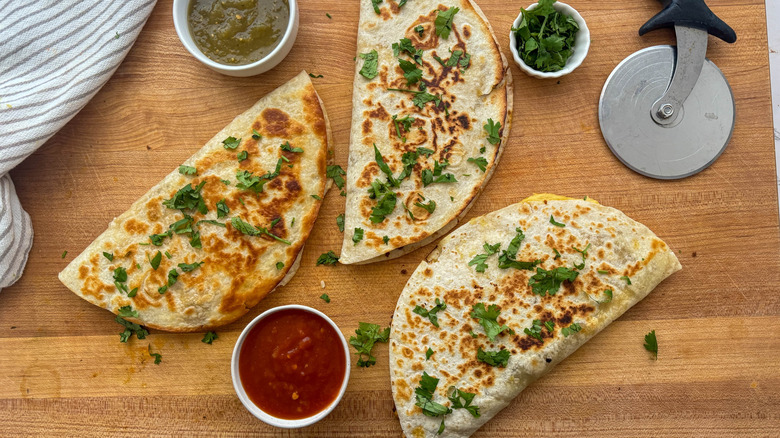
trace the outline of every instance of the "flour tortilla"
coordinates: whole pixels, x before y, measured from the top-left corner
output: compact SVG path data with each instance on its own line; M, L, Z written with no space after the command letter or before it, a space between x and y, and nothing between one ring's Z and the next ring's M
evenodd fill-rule
M197 176L183 175L174 170L110 224L107 229L60 273L59 278L72 291L87 301L116 313L122 306L131 306L140 316L126 319L153 328L171 331L200 331L230 323L244 314L275 288L289 280L297 268L300 254L315 221L327 188L325 175L332 144L327 116L307 73L303 72L260 100L251 108L237 117L183 164L197 168ZM190 242L191 234L175 234L162 240L161 247L150 243L149 235L167 232L171 224L185 217L182 211L164 206L163 201L170 199L184 186L195 187L203 181L202 195L209 212L205 214L188 210L194 221L215 220L227 226L198 223L202 248L194 248ZM280 166L280 174L266 183L261 193L237 188L237 172L245 170L258 176L273 172L281 156L290 161ZM234 228L230 222L234 216L290 242L285 244L267 235L249 236ZM133 298L115 286L113 275L119 266L127 270L127 290L139 289ZM168 281L168 272L176 268L178 279L163 295L157 291ZM223 199L230 210L227 217L218 218L216 203ZM158 252L172 254L170 259L164 255L156 271L149 263ZM242 141L236 149L227 149L222 142L230 136ZM204 265L185 273L177 264L198 262ZM280 146L287 141L292 148L303 148L303 153L281 151ZM239 162L236 155L248 151L248 159ZM103 252L113 254L113 262L104 256ZM263 137L252 138L255 131Z
M393 318L390 340L390 363L392 390L403 432L409 437L468 437L512 401L525 387L548 371L644 297L664 279L682 267L668 246L647 228L615 209L584 200L575 200L553 195L541 195L472 220L445 238L415 271L400 296ZM564 282L554 296L534 295L528 282L534 271L498 268L498 253L488 257L485 273L479 273L469 263L477 254L484 253L483 243L499 243L504 251L516 233L518 226L525 234L516 261L542 260L539 267L549 270L561 266L571 268L584 261L580 250L587 248L587 256L575 282ZM480 418L475 418L464 409L456 409L446 417L443 435L436 435L443 417L427 417L416 405L415 392L423 372L440 379L433 401L449 407L448 388L452 386L477 395L471 404L480 408ZM508 325L516 334L501 333L492 343L477 319L470 317L472 306L478 303L500 306L499 323ZM494 367L476 360L479 347L486 351L511 350L507 368ZM438 313L439 329L412 310L418 305L431 310L437 298L444 301L448 307ZM553 334L542 328L542 342L525 334L523 329L531 327L535 320L555 322ZM578 323L583 329L565 338L561 332L572 323ZM566 227L558 227L550 223L551 216ZM610 303L604 291L608 289L614 293ZM426 361L429 346L435 353ZM554 248L562 255L557 260ZM630 277L630 284L622 276Z
M356 59L349 165L347 172L347 192L344 240L339 262L346 264L370 263L400 256L429 243L454 228L467 212L493 173L509 135L512 107L512 80L506 59L501 52L490 25L477 5L468 0L437 1L423 0L410 1L401 7L392 0L379 3L380 15L375 13L371 0L361 0L357 49L358 55L376 50L378 54L378 76L370 81L358 73L366 62L359 55ZM378 224L369 220L376 201L369 198L368 189L374 180L387 181L375 161L374 143L396 177L403 171L402 155L422 147L435 151L430 157L419 157L411 176L394 189L397 199L394 211ZM421 68L427 93L442 96L443 104L427 103L422 109L412 103L413 94L386 90L392 88L418 90L418 84L408 85L397 59L412 60L407 52L395 56L391 46L402 38L408 38L416 48L424 50ZM435 161L450 163L444 172L455 175L457 183L435 183L424 187L421 176L424 169L433 170ZM461 9L453 17L452 31L447 39L437 36L434 23L439 11L453 7ZM471 57L467 68L441 66L434 58L434 54L446 62L450 57L450 50L462 50ZM498 145L488 142L484 126L489 118L500 125ZM400 126L401 139L392 116L402 119L408 116L415 119L408 131ZM356 244L351 240L356 228L364 229L364 238ZM423 198L422 203L436 202L435 210L430 212L416 205ZM468 158L485 160L485 172ZM422 36L415 30L419 25L423 28Z

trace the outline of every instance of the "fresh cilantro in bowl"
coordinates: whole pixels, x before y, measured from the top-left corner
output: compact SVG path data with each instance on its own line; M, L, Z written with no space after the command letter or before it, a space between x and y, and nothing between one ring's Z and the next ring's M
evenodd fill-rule
M562 70L573 53L575 40L579 27L575 19L556 10L553 5L557 0L540 0L536 5L528 10L521 9L522 19L517 27L511 29L516 40L517 52L524 63L535 70L543 72L554 72Z

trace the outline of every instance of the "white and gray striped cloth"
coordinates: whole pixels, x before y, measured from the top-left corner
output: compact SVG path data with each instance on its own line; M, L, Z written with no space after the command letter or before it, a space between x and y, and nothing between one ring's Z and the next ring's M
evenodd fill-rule
M23 210L8 172L41 146L79 112L108 80L129 51L154 7L156 0L0 0L0 289L11 285L21 276L33 239L32 223L28 214Z

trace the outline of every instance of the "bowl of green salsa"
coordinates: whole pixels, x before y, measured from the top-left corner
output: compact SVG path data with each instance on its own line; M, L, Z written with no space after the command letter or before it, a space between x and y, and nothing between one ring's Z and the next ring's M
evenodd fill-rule
M174 0L173 5L174 26L183 45L193 56L210 68L226 75L243 77L255 75L265 72L276 66L291 50L297 35L299 20L297 0Z

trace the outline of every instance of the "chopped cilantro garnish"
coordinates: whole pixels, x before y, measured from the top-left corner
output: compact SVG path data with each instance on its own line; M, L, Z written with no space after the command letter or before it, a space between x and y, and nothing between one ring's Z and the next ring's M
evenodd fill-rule
M197 175L197 169L194 167L182 165L180 165L178 169L179 173L183 175Z
M437 313L447 308L447 304L437 298L435 300L435 305L432 309L428 310L421 306L417 305L413 310L413 312L423 317L427 317L434 326L438 328L439 326Z
M383 239L384 244L388 244L389 240L389 237L385 235L382 239Z
M544 322L544 324L548 331L548 332L553 333L555 324L554 325L554 321L550 320Z
M118 313L119 316L124 317L129 317L138 318L139 316L138 312L137 311L132 309L132 306L128 305L127 306L123 306L119 308Z
M565 224L557 222L554 218L551 214L549 222L555 226L560 227L562 228L566 226Z
M315 75L311 73L308 73L308 75L312 78L323 78L323 75L321 74ZM326 15L329 17L327 18L331 18L329 14L326 13Z
M352 240L356 246L361 240L363 240L364 234L364 230L361 228L355 228L353 233Z
M382 331L379 325L360 322L359 327L355 332L357 336L350 337L349 342L357 351L358 356L357 367L367 367L376 364L376 358L371 354L373 347L376 342L388 342L390 331L389 326ZM366 357L364 360L364 354Z
M478 360L492 366L501 367L506 367L511 354L509 350L491 351L484 351L481 347L478 349L477 358Z
M381 5L382 0L371 0L373 8L376 14L380 14L379 5L380 3Z
M344 222L345 218L343 213L337 216L336 221L338 228L340 232L344 232Z
M401 68L407 81L407 85L411 85L419 82L422 78L423 71L419 69L415 63L402 59L398 59Z
M489 256L493 254L497 253L500 247L500 243L498 243L491 245L486 242L482 245L486 253L481 254L477 254L468 264L468 266L476 266L475 269L477 272L484 273L487 266L486 261Z
M472 416L476 418L480 417L479 406L472 406L471 404L476 395L475 393L470 393L460 390L453 386L451 386L447 392L452 394L448 398L451 402L451 409L466 409Z
M365 61L359 73L361 75L367 79L372 80L377 76L378 60L378 54L376 50L372 50L371 52L367 53L360 54L360 57ZM378 0L371 0L374 2Z
M333 179L334 184L340 189L343 189L345 185L345 181L343 177L347 173L338 165L328 165L326 171L326 177Z
M248 159L248 152L245 150L240 152L237 155L237 159L239 163L243 161Z
M397 115L393 115L392 118L398 138L402 140L402 142L406 143L406 137L401 134L401 125L403 128L406 132L410 132L411 126L415 119L415 118L408 116L399 119ZM419 149L417 153L419 156ZM415 162L417 157L415 155Z
M480 157L476 158L468 158L467 162L471 162L478 166L479 169L484 173L488 164L488 160L483 157Z
M424 29L422 25L419 25L414 28L415 33L416 31L420 37L421 35L422 37L424 30Z
M196 269L205 263L202 260L201 262L197 262L189 264L183 263L179 263L178 266L183 272L190 272Z
M214 340L218 339L218 336L216 332L212 331L207 331L209 332L206 332L201 342L211 345Z
M280 150L296 153L302 153L304 152L302 148L298 147L292 147L289 142L289 141L286 142L280 145Z
M216 203L217 217L218 218L222 218L228 215L230 211L229 207L227 206L226 201L225 199L222 199Z
M154 257L149 260L151 265L154 270L157 270L160 264L162 259L162 255L161 251L157 251L157 252Z
M452 7L445 11L439 10L436 18L434 23L435 25L435 30L436 34L447 40L452 30L452 24L454 16L460 9L457 7Z
M245 222L238 217L231 218L231 223L234 228L244 234L252 236L256 236L262 234L264 234L275 239L276 240L286 244L291 245L290 241L283 239L269 232L267 228L261 227L255 227L249 223Z
M504 331L506 331L511 334L514 334L514 331L506 325L500 325L497 321L500 312L500 308L496 305L491 305L486 309L484 303L479 303L472 306L471 317L477 319L484 329L488 337L491 341L495 341L495 338Z
M206 181L203 181L195 187L190 184L186 185L176 192L176 194L170 199L163 201L163 205L170 209L189 210L196 210L202 214L206 214L208 210L200 192Z
M420 407L424 415L434 417L447 415L453 410L433 401L435 391L439 381L439 379L430 376L424 371L419 383L420 383L420 387L415 388L416 400L416 406ZM444 430L441 426L439 430ZM444 424L442 419L442 425Z
M488 135L487 139L489 143L494 145L498 144L501 140L500 135L501 125L500 121L499 123L494 122L490 117L487 122L483 127Z
M314 199L320 201L323 199L318 195L316 194L311 194L313 195L309 195Z
M323 293L320 297L320 299L321 299L327 303L330 303L331 301L330 296L329 298L328 294Z
M435 201L431 200L429 200L429 202L424 204L420 202L416 202L414 205L424 209L430 213L432 213L435 211L436 205Z
M276 268L277 270L281 270L283 269L285 265L282 261L276 263Z
M532 288L533 293L544 297L548 292L550 296L555 295L558 291L562 283L567 280L573 282L579 274L577 271L564 267L559 267L548 271L542 268L537 267L536 270L538 272L529 279L529 284Z
M125 344L134 333L139 340L145 339L145 337L149 334L148 330L144 327L138 324L133 323L125 320L121 316L117 315L115 319L116 322L125 327L125 329L120 335L120 341Z
M318 258L316 262L316 266L323 265L334 265L339 259L332 250L322 254Z
M533 320L532 326L529 328L525 328L524 331L525 334L541 341L543 340L542 335L542 324L540 320Z
M658 347L656 335L654 329L644 337L645 340L644 347L647 351L652 352L656 361L658 354Z
M630 278L627 276L621 276L620 278L626 281L627 285L631 285L632 284Z
M237 139L231 136L227 138L222 142L225 149L235 149L240 145L241 139Z
M148 347L148 352L150 356L154 358L154 364L160 364L162 360L162 355L159 353L153 353L151 349L151 344L149 344Z
M256 140L258 140L262 139L262 135L259 133L254 129L252 131L252 138Z
M399 39L399 43L393 43L392 46L393 52L395 57L398 57L401 53L405 52L409 54L417 64L422 64L423 49L418 49L412 44L411 40L406 38Z
M110 261L113 261L114 257L113 253L103 252L103 256Z
M528 262L515 260L520 247L520 245L525 236L520 228L516 228L515 230L517 234L515 236L510 242L507 248L499 257L499 268L504 269L513 268L521 270L533 270L535 266L542 262L539 260Z
M609 274L609 271L607 270L598 270L596 271L600 274Z
M561 330L561 333L565 336L563 337L567 337L575 333L580 331L582 328L579 324L575 323L573 323L568 327L566 327Z
M419 155L423 155L427 158L435 152L431 149L423 147L418 147L416 150L416 151Z

